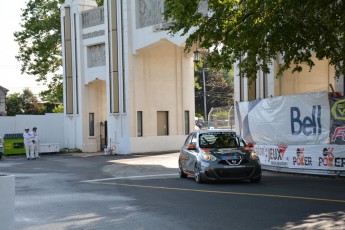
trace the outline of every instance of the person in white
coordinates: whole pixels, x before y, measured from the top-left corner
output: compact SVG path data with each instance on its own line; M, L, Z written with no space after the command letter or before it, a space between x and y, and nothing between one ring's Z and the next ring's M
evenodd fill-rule
M37 130L37 127L33 127L33 129L31 133L33 139L32 142L32 151L34 159L39 158L40 158L39 155L38 149L39 147L39 138Z
M26 152L27 161L28 160L30 160L32 156L31 155L32 143L33 137L32 139L32 134L29 132L29 128L25 128L25 131L23 135L25 148Z

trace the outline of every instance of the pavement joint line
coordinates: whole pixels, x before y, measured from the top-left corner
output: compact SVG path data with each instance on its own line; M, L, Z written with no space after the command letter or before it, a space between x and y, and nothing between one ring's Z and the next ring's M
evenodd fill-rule
M177 176L179 175L175 173L173 174L160 174L150 175L134 176L118 177L108 178L98 179L90 180L80 181L83 182L89 183L94 182L98 182L107 181L116 180L127 179L144 178L160 177L163 176Z
M183 188L170 187L158 186L150 186L131 184L115 183L107 182L95 181L91 181L91 183L98 184L113 185L131 187L143 188L156 189L168 190L185 191L198 192L209 193L213 193L229 195L243 195L248 196L269 197L277 198L294 199L304 200L319 201L331 202L340 203L345 203L345 200L341 200L322 198L305 197L301 196L278 195L272 194L247 193L243 192L228 192L226 191L208 190L193 189Z

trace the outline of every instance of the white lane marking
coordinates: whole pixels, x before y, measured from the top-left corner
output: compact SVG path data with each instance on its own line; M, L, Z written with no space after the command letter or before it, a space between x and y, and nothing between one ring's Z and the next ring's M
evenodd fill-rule
M65 172L68 170L61 170L53 169L39 168L34 168L32 169L45 171L60 172Z
M87 180L81 182L94 182L109 181L113 180L128 179L145 178L159 177L170 176L178 176L178 174L176 173L172 174L166 174L150 175L134 176L121 177L105 178L101 179Z
M20 165L24 163L4 163L0 162L0 167L11 167L16 165Z

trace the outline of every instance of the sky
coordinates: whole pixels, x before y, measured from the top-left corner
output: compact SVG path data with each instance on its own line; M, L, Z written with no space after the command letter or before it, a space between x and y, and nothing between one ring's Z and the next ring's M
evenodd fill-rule
M19 48L18 44L14 40L13 32L21 30L20 21L21 9L26 7L26 0L0 0L0 26L1 30L0 37L0 86L1 86L9 90L8 95L16 92L21 93L25 87L30 88L33 93L37 94L41 91L48 88L42 84L35 81L35 77L30 75L22 75L20 70L21 64L15 57L18 54Z

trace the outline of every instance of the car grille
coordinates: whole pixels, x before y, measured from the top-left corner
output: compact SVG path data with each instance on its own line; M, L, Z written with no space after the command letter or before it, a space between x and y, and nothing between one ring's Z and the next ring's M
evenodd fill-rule
M222 178L231 179L235 179L246 178L250 177L255 169L256 168L251 167L247 167L245 168L240 168L222 169L215 169L215 173L216 173L218 177Z
M241 160L243 161L237 160L235 164L231 164L230 161L226 160L220 160L218 163L218 164L223 165L244 165L250 162L248 161L250 160L244 159Z

